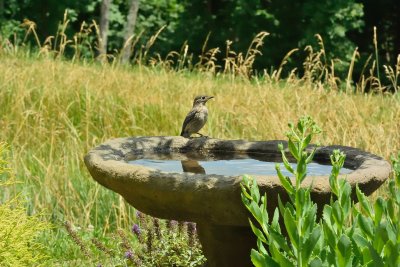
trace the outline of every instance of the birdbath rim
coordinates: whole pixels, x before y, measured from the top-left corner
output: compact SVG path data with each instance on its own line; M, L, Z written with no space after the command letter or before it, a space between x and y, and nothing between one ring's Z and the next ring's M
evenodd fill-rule
M224 151L232 153L259 153L278 152L278 144L282 143L287 149L287 142L280 140L261 141L227 140L208 138L186 138L178 136L141 136L111 139L92 149L84 158L86 166L94 179L104 186L122 195L131 205L148 214L161 218L187 221L204 222L225 225L248 226L248 214L240 201L240 184L243 175L232 176L208 174L176 173L169 173L126 162L126 158L133 153L157 153L171 151L197 151L203 153L207 153L211 151ZM387 161L380 157L356 148L335 145L318 147L315 155L316 159L326 161L334 149L339 149L346 154L346 165L355 170L344 176L353 189L357 183L361 190L368 195L375 191L389 176L392 167ZM270 206L276 207L278 193L285 200L285 193L277 176L261 175L254 175L261 191L267 193ZM318 203L327 203L331 195L328 176L310 176L304 181L303 186L312 186L312 197Z

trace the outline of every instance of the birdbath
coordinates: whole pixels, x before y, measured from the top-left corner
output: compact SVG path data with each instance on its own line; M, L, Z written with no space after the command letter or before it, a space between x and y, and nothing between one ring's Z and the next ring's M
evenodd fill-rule
M279 142L287 147L287 142L278 140L249 142L242 140L224 140L201 137L190 139L178 136L162 136L158 137L136 137L112 139L91 150L85 157L85 163L91 175L97 182L121 195L129 204L142 211L153 216L165 219L196 222L198 235L208 266L228 267L243 266L251 266L250 249L256 247L256 241L248 222L249 215L240 198L242 176L247 173L255 177L262 193L267 192L268 212L271 216L278 205L278 193L283 201L287 201L288 197L273 169L275 162L281 162L281 157L278 148ZM314 157L314 165L302 186L312 185L311 197L321 210L324 204L328 204L331 196L328 176L330 172L329 157L334 149L339 149L346 154L345 168L340 176L345 177L354 190L356 185L367 195L376 190L389 176L391 168L388 162L377 156L352 147L336 146L318 147ZM264 173L264 167L272 171ZM353 199L356 200L353 189Z

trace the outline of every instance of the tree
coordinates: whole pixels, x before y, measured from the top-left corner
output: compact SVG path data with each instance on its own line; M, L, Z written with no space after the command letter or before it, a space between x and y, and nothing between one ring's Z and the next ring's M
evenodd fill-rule
M100 19L100 32L99 49L100 55L106 55L107 53L107 45L109 26L109 16L110 10L111 0L102 0L101 6Z
M139 7L139 0L130 0L130 5L127 17L127 22L125 26L124 39L124 46L122 52L122 57L121 59L123 63L124 63L128 62L132 52L131 43L132 45L132 38L133 36L136 23L137 15Z

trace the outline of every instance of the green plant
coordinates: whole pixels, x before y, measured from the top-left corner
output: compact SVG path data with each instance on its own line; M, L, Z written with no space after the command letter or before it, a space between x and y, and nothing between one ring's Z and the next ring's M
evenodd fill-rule
M43 245L37 242L36 238L38 234L49 227L47 223L42 221L39 216L27 216L25 207L18 196L7 200L3 203L0 202L0 266L23 266L42 265L47 256L43 253ZM8 160L6 157L7 145L0 141L0 179L0 186L1 190L6 190L6 186L11 186L14 182L11 170L8 166ZM3 178L8 180L3 182Z
M310 117L302 117L296 126L289 124L290 130L286 135L289 139L288 146L290 152L297 162L297 168L295 169L291 166L285 154L282 143L279 147L281 151L284 167L295 176L295 185L293 185L291 179L285 176L281 173L279 165L276 165L278 176L290 199L291 200L284 205L279 198L279 210L284 219L284 224L289 237L288 241L283 235L278 221L279 217L278 209L276 209L271 223L270 224L266 208L267 204L267 198L265 194L260 198L258 187L256 182L245 177L242 184L242 201L261 227L262 231L260 230L250 221L251 228L258 238L257 243L258 250L252 249L251 254L252 263L258 266L289 266L295 264L298 266L308 266L315 258L314 248L318 242L321 234L321 226L316 223L316 216L317 208L316 204L312 203L310 196L310 188L301 188L302 181L306 178L307 172L307 164L311 162L315 152L315 148L310 152L306 152L306 148L312 139L313 135L320 133L320 129ZM261 205L257 204L261 201Z
M205 262L205 258L201 251L200 243L197 238L196 224L192 223L162 220L148 216L138 211L136 216L137 222L133 226L130 233L122 229L118 229L112 238L105 236L102 238L95 237L96 233L92 231L83 231L78 227L74 226L68 222L64 222L64 226L70 238L69 241L74 245L70 249L75 249L77 254L77 258L69 256L69 259L64 259L64 261L69 260L69 267L74 260L78 260L80 256L84 256L84 264L96 264L116 266L200 266Z
M302 187L301 184L307 174L307 165L313 157L316 148L307 148L313 136L321 131L310 117L304 117L299 120L296 127L290 123L290 131L286 134L288 138L288 149L297 162L297 169L293 168L287 160L282 145L280 146L284 167L294 175L294 186L291 178L283 176L277 164L276 168L279 178L290 200L283 204L279 197L279 204L270 223L267 211L267 195L260 197L259 189L255 180L245 176L242 183L242 201L257 223L250 222L251 227L257 238L257 250L252 248L251 255L252 262L256 266L370 266L377 263L386 266L398 266L400 262L400 225L399 221L400 193L399 189L400 181L400 152L397 158L392 158L395 176L389 183L389 198L385 200L379 196L373 207L360 189L356 186L356 194L362 210L358 209L351 200L351 187L345 179L338 179L339 171L343 167L345 155L336 149L331 156L332 170L329 181L333 195L329 205L324 206L322 220L317 222L317 205L310 199L310 187ZM284 235L279 222L279 213L282 217L287 236Z

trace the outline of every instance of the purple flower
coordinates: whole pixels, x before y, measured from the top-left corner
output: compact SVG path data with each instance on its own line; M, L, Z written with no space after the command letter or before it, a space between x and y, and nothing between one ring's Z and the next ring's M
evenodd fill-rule
M132 251L128 250L130 251L126 251L125 254L125 258L130 259L134 258L133 257L133 255Z
M135 235L139 237L141 232L141 230L138 224L134 224L132 228L132 231Z

